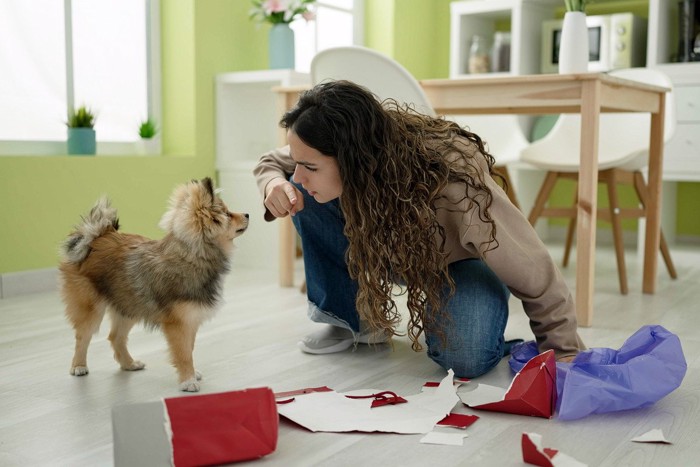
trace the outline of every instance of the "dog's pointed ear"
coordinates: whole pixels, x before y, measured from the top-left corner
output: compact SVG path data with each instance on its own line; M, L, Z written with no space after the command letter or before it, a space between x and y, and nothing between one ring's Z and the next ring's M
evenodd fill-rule
M212 179L210 177L206 177L201 180L201 184L205 187L207 191L210 195L212 199L212 201L215 197L213 183Z

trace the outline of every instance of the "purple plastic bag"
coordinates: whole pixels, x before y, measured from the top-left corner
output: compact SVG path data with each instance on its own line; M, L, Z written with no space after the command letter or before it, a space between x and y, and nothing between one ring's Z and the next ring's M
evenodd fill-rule
M679 387L685 375L687 366L678 337L661 326L648 325L641 328L626 341L619 350L604 348L593 348L580 353L571 363L557 362L557 418L564 420L572 420L596 413L606 413L649 406ZM516 373L529 359L538 354L535 342L531 341L513 347L509 364Z

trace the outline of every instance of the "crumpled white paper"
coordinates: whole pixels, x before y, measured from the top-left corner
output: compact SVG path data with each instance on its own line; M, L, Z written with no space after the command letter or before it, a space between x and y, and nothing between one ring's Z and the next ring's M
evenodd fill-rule
M371 408L372 399L350 399L337 392L314 392L297 396L293 402L278 405L279 414L314 432L346 432L350 431L371 432L389 432L405 434L426 433L430 432L440 420L444 418L460 400L456 393L453 383L454 372L450 369L436 390L408 396L398 394L408 402L399 404ZM373 389L351 391L353 395L366 395L381 392Z

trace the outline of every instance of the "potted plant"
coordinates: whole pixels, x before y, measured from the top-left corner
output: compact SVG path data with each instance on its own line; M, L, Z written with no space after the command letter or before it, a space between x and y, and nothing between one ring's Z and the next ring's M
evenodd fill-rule
M139 126L138 131L140 139L139 150L138 152L142 154L158 153L158 140L156 136L158 132L158 126L154 119L149 116L147 119L142 121Z
M82 106L77 109L74 109L69 115L66 123L68 130L67 148L70 155L92 155L96 154L96 134L94 128L96 118L93 112L85 106Z
M565 0L566 11L563 22L559 50L559 74L578 73L584 73L588 71L589 50L588 39L588 31L585 10L586 6L592 0Z
M294 33L289 24L300 16L309 21L315 18L312 6L316 0L251 0L253 7L250 11L250 18L262 22L269 22L272 26L269 32L269 65L271 69L293 69L295 65L295 42Z

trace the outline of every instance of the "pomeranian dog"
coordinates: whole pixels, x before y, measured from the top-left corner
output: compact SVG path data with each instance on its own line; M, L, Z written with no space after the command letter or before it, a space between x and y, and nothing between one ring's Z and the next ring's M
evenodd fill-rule
M248 228L248 214L232 213L216 193L210 177L199 181L194 180L175 189L170 199L169 208L158 225L167 233L161 240L153 240L137 235L120 232L117 214L107 198L100 199L62 245L63 258L60 265L63 299L66 305L66 315L75 330L76 343L70 373L76 376L88 375L87 352L92 336L97 332L106 310L111 316L111 329L108 338L113 348L115 358L123 371L143 370L145 364L133 358L127 348L128 334L133 326L140 322L150 329L161 329L167 339L172 363L177 371L181 391L199 392L201 375L193 367L193 349L199 325L212 316L220 296L223 277L229 270L229 259L233 249L232 241Z

